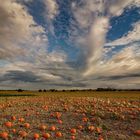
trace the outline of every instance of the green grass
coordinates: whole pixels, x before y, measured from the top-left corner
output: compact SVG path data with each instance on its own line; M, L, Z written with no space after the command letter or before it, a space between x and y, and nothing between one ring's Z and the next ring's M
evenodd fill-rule
M140 100L140 91L105 91L101 92L97 91L72 91L74 92L68 91L63 92L61 91L57 91L53 92L49 91L45 92L31 91L25 91L21 92L13 91L0 91L0 97L4 97L17 96L50 96L48 97L53 96L54 98L54 96L58 97L56 96L62 97L60 96L65 97L87 97L104 98L115 98L122 99L120 98L125 99L136 99Z

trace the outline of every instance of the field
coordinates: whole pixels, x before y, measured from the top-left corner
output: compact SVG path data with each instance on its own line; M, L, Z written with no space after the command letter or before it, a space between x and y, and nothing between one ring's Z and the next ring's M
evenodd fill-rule
M128 91L112 92L99 92L91 91L59 92L47 92L25 91L20 93L15 91L0 91L0 139L11 140L43 140L48 139L53 140L57 139L64 140L140 140L140 92L133 91L133 92Z

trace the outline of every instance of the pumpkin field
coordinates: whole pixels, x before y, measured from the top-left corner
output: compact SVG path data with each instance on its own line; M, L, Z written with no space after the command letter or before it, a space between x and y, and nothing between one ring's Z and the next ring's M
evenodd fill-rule
M74 92L48 92L42 93L30 91L26 91L19 93L15 91L0 91L0 140L48 140L46 139L55 140L118 140L140 140L140 92L132 92L128 91L124 92L94 92L96 91L88 92L84 92L80 91Z

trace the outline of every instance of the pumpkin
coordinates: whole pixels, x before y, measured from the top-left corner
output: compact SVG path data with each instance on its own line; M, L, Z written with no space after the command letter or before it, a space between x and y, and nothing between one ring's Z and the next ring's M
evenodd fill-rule
M93 126L88 126L88 130L90 131L94 131L95 129L95 127Z
M82 130L83 128L82 124L81 126L80 124L78 127L79 130Z
M19 131L19 135L22 137L26 137L27 136L27 132L23 131Z
M96 127L97 133L101 133L101 128L97 127L97 129Z
M136 130L134 133L135 135L140 136L140 130Z
M57 137L62 137L62 133L60 132L56 132L55 135Z
M12 122L6 122L5 125L6 127L10 127L9 128L13 126Z
M74 128L69 131L74 134L76 133L76 128L75 130Z
M19 122L24 122L26 120L23 118L19 118Z
M25 123L24 126L26 128L30 128L30 124L29 123Z
M15 133L16 133L16 129L12 129L12 132Z
M55 131L56 129L56 127L55 126L51 126L50 129L51 131Z
M40 136L38 133L34 133L34 137L33 135L34 139L38 139Z
M48 139L52 136L48 133L43 133L42 136L43 137L46 139Z
M3 139L7 139L8 137L8 133L6 132L2 132L1 134L0 132L0 137Z
M97 139L100 140L104 140L102 136L101 136Z
M88 120L89 119L85 117L83 118L82 119L83 122L87 122Z
M71 136L71 140L75 140L77 138L75 136Z
M58 120L61 116L61 113L60 112L56 112L56 117Z
M17 117L13 116L12 115L11 120L15 121L17 119L15 118Z
M58 120L58 123L61 124L63 123L62 120Z
M40 130L44 130L48 127L46 125L40 125Z

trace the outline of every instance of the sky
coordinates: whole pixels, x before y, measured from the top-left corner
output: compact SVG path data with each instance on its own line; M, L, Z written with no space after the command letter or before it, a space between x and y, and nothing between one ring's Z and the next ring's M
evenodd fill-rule
M0 89L15 89L19 88L26 89L90 89L110 87L113 88L125 88L136 89L140 88L140 0L5 0L1 0L0 9Z

